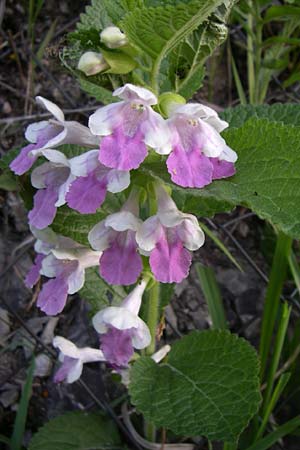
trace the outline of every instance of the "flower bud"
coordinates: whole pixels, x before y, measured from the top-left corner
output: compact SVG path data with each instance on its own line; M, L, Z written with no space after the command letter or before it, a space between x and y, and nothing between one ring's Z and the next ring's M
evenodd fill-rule
M126 35L117 27L115 26L109 26L104 29L100 34L100 39L107 47L112 49L121 47L126 45L128 42Z
M81 71L85 73L86 76L89 76L94 75L103 71L109 68L110 67L109 65L101 53L97 53L92 51L87 51L89 52L86 52L80 57L77 68Z
M160 111L164 116L169 117L172 113L177 107L186 103L186 101L183 97L178 94L177 94L170 92L166 92L159 96L158 106Z

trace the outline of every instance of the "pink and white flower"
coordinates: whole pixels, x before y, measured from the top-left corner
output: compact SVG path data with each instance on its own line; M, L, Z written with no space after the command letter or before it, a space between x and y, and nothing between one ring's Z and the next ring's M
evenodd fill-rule
M50 254L53 249L65 248L65 249L74 247L74 241L67 237L61 236L57 234L50 228L46 228L42 230L37 229L33 226L30 227L32 233L36 239L34 246L34 248L36 255L34 262L25 279L25 284L28 288L32 288L39 280L41 275L40 272L42 268L42 262L45 257Z
M128 363L134 353L134 349L142 349L147 347L151 341L151 337L149 329L143 320L139 318L138 314L140 309L142 298L146 285L145 279L141 283L136 286L133 290L123 301L119 307L107 307L96 314L93 318L93 326L100 335L101 346L100 347L104 355L107 362L115 368L121 369L128 366Z
M144 88L127 84L123 87L119 88L114 91L113 95L122 98L123 101L115 103L99 108L95 113L90 116L89 125L91 132L95 135L102 136L100 147L99 158L100 162L108 167L123 170L129 170L138 168L148 154L147 146L153 149L160 154L169 154L171 150L170 133L166 123L162 117L151 108L151 105L157 104L157 98L152 92Z
M141 257L137 250L137 245L135 237L136 233L142 222L138 217L139 208L138 203L137 194L133 191L120 211L116 213L109 215L105 219L94 226L88 235L88 239L92 247L96 250L103 252L100 258L100 274L108 283L118 285L129 285L136 282L143 268Z
M63 144L76 144L89 147L96 147L99 143L99 139L92 135L88 127L82 125L75 121L65 121L64 114L62 110L54 103L40 96L36 97L37 103L41 105L53 115L53 119L37 122L32 124L27 127L25 134L26 139L31 143L20 150L20 154L14 159L10 165L11 170L17 175L21 175L30 169L40 154L41 150L54 148Z
M137 243L142 251L150 255L150 267L156 279L163 283L178 283L188 276L192 258L190 251L194 251L200 248L204 243L204 234L199 225L196 217L190 214L183 213L178 210L174 202L163 187L157 186L156 189L158 205L158 209L157 214L147 219L139 229L136 236Z
M85 269L91 267L98 266L99 262L100 253L91 250L77 243L69 238L57 235L50 229L42 230L37 230L32 227L32 231L38 239L36 243L35 248L38 253L33 266L26 278L25 282L28 287L32 287L38 280L41 275L51 279L44 283L38 297L37 306L48 315L55 315L61 312L65 306L68 294L73 294L77 292L83 287L85 279Z
M53 380L57 383L64 381L68 383L72 383L79 379L82 373L83 368L83 364L93 362L98 362L105 361L105 358L101 350L88 347L78 348L75 344L68 340L60 336L55 336L53 340L53 346L59 349L59 359L62 364L56 373Z
M107 168L100 163L98 159L99 150L92 150L82 155L74 158L70 159L71 172L77 177L70 186L66 195L66 200L69 207L78 211L83 214L94 213L101 206L105 199L107 191L113 193L117 193L126 189L130 184L130 175L128 171Z
M173 182L184 187L201 188L211 183L212 180L231 176L235 173L234 163L237 159L236 153L228 147L225 141L219 133L225 129L228 125L225 121L221 120L213 109L200 104L187 104L174 109L168 122L172 137L172 151L167 160L167 167Z
M99 163L97 158L98 150L91 150L79 156L69 159L62 153L56 150L50 149L40 151L40 153L50 161L39 166L32 171L31 180L33 186L38 189L34 197L34 206L28 215L30 224L41 230L51 224L55 217L57 208L67 203L69 207L83 213L94 213L101 205L105 199L106 193L108 191L115 193L126 189L130 183L130 177L129 172L109 169Z

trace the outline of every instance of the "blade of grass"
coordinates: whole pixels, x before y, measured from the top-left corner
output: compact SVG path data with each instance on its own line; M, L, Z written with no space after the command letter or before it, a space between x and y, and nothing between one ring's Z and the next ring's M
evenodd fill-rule
M225 442L223 448L223 450L236 450L237 448L237 443L235 442L231 443L229 442Z
M248 0L248 4L250 11L247 15L247 24L248 28L247 37L247 58L248 78L249 100L249 104L254 104L255 100L255 76L254 53L254 41L253 37L254 17L252 13L253 5L253 0Z
M245 450L267 450L271 448L276 442L285 436L291 433L299 427L300 427L300 416L296 416L296 417L287 422L279 427L264 438L250 446Z
M211 229L207 227L204 223L200 222L199 223L200 227L202 228L205 233L219 248L229 259L241 272L244 272L241 266L237 261L232 254L215 233L211 231Z
M291 310L287 303L281 304L280 318L278 330L276 337L274 346L274 350L270 364L267 379L267 386L263 402L263 415L265 415L270 401L270 397L271 397L275 379L275 375L278 368L281 354L286 334L290 316Z
M259 440L262 436L264 432L268 422L269 418L277 403L289 380L291 375L291 373L284 373L279 379L279 380L275 388L269 403L267 405L263 418L262 422L256 436L255 441Z
M1 442L9 446L10 446L10 439L3 435L0 435L0 442Z
M211 327L214 329L227 329L227 323L224 309L219 287L216 280L214 272L210 267L206 267L198 263L195 266L197 274L198 274L202 291L206 300L211 318L213 326Z
M15 422L12 436L11 441L11 450L20 450L22 447L22 442L25 429L28 407L29 401L31 396L31 392L34 373L35 365L35 359L33 358L28 371L26 382L22 391L21 400L18 409Z
M291 251L291 252L288 259L289 265L294 281L300 295L300 268L295 255L293 251Z
M40 60L43 58L45 50L52 38L54 34L57 23L57 19L55 19L52 23L49 29L38 50L36 54L37 59Z
M228 47L233 76L235 84L238 94L240 103L243 105L247 105L247 101L245 93L239 74L235 61L234 57L233 57L230 44L228 44Z
M271 342L279 306L281 292L285 281L287 269L288 259L291 249L292 239L284 234L283 232L279 232L272 264L271 272L266 294L263 314L260 347L259 351L261 360L261 379L263 379L265 372L269 353L271 346Z

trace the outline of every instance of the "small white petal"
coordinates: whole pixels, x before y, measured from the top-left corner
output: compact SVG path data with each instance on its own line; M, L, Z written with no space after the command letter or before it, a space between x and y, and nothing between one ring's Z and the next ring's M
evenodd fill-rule
M105 220L105 225L106 227L110 227L114 230L120 232L128 230L137 231L141 225L142 221L129 211L122 211L115 213L108 216Z
M71 172L75 175L79 177L82 176L84 177L88 175L88 173L92 171L98 167L100 163L99 162L98 157L99 153L99 149L94 149L75 157L71 158L69 161Z
M79 358L78 360L74 366L72 367L67 376L67 381L68 383L72 383L78 380L80 377L82 373L83 368L83 364L81 360Z
M62 260L70 260L70 261L79 259L78 256L81 249L78 243L78 246L74 246L73 248L65 249L67 248L63 248L57 247L59 248L53 248L52 253L57 259ZM84 250L89 251L87 248L86 250L83 246Z
M36 143L39 133L49 125L49 122L47 121L42 121L34 123L33 123L28 126L25 132L25 137L28 141L32 143Z
M65 204L66 203L66 199L65 198L67 193L68 193L70 186L72 183L76 178L73 174L70 174L65 182L61 184L61 185L58 190L58 198L55 204L56 207L59 207Z
M65 121L64 123L66 134L65 138L64 143L69 144L81 145L90 147L94 148L99 146L99 138L91 133L91 130L87 127L83 125L76 121Z
M59 125L57 134L45 144L42 148L45 149L49 148L50 149L58 146L64 144L68 143L66 138L67 136L67 129L60 125ZM52 123L52 125L56 125L54 124Z
M85 271L80 266L78 261L78 266L68 277L68 294L72 295L73 294L77 292L83 287L85 280Z
M151 357L153 360L153 361L157 363L157 364L165 358L171 349L171 346L169 345L165 345L156 352L151 355Z
M101 350L88 347L83 347L85 348L78 348L78 353L80 358L83 363L95 362L100 361L105 361L105 358L103 353Z
M41 189L46 187L45 181L48 174L50 170L54 169L53 168L52 164L47 162L37 167L32 171L31 176L31 182L32 186L38 189Z
M37 103L41 105L53 115L59 122L63 122L64 120L64 114L62 110L54 103L48 100L43 97L39 96L37 96L36 99Z
M206 122L215 129L219 133L228 127L228 123L219 118L217 112L213 109L205 105L197 103L189 103L179 107L174 111L173 115L178 114L184 114L196 119L201 119Z
M130 172L113 169L108 172L107 177L108 182L107 186L107 190L112 193L117 193L122 191L126 189L130 184Z
M89 121L89 127L93 135L106 136L112 134L115 123L118 118L121 118L122 110L126 102L118 102L102 107L97 110L90 116Z
M49 278L53 278L57 276L61 269L63 264L63 262L59 260L51 253L45 257L42 262L42 267L40 271L41 275L43 275Z
M189 217L185 218L182 222L178 227L178 234L184 246L189 250L194 251L198 249L203 245L205 240L205 236L195 216L189 215Z
M144 104L149 105L153 105L157 104L157 97L149 90L142 87L136 86L132 84L128 83L124 85L124 86L117 89L113 92L113 95L122 98L122 99L131 101L132 100L141 100Z
M141 130L144 134L144 141L146 145L154 149L157 153L162 155L166 155L170 153L172 149L171 136L171 132L169 127L167 123L160 115L149 108L149 114L147 120L142 123Z
M96 250L98 250L102 251L109 247L112 230L106 227L105 223L105 219L94 226L91 230L88 235L88 239L92 248Z
M162 232L162 227L160 223L159 219L157 215L156 215L147 219L142 225L137 232L136 236L136 240L140 248L145 251L149 252L155 248L156 244L160 237Z
M205 155L209 157L218 157L224 150L227 146L225 141L215 129L210 125L204 121L200 120L201 127L201 131L203 134L203 145L202 150Z
M221 120L218 116L216 117L210 117L203 120L206 120L208 124L212 126L217 132L221 133L224 129L228 128L229 124L225 121Z
M98 251L94 251L89 249L79 249L81 250L77 250L78 255L78 259L81 267L85 269L90 267L94 267L99 265L99 260L100 258L102 253Z
M121 307L107 307L96 314L92 319L93 325L97 332L101 334L107 330L107 326L112 326L120 330L124 330L132 328L137 328L139 320L138 316L125 308Z
M145 280L142 280L130 293L126 298L122 301L121 306L125 308L135 314L138 315L140 308L143 294L145 290L147 284Z
M236 162L238 157L236 152L229 147L227 145L226 147L223 151L219 157L220 160L223 160L234 163Z
M150 331L148 327L144 321L138 317L138 324L137 329L133 335L132 337L132 341L133 347L137 349L141 349L145 348L150 345L151 341L151 336Z
M79 357L78 353L78 349L76 345L72 342L68 340L61 336L55 336L53 340L53 345L56 349L57 347L63 355L76 359Z
M69 167L69 162L65 155L61 152L60 151L48 148L49 149L44 149L34 150L29 153L33 155L34 156L43 156L51 162L57 164L64 166Z

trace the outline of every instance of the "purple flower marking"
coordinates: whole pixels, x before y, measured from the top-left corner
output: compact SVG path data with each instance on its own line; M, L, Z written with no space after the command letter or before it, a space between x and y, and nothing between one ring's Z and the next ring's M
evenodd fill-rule
M90 232L88 238L92 248L103 252L100 261L100 275L108 282L112 284L130 285L136 282L142 270L142 262L141 257L137 251L137 244L135 238L136 232L142 221L137 217L138 211L138 206L136 194L132 193L122 208L120 212L109 215L106 219L94 226Z
M121 170L129 170L138 168L147 155L147 145L160 154L167 154L171 151L170 140L170 133L165 121L159 114L152 110L151 105L157 104L157 99L153 93L147 89L135 86L131 84L126 84L125 86L116 90L113 95L120 97L124 100L98 109L89 119L89 126L92 133L99 136L103 136L101 141L100 148L99 159L101 163L108 167L115 168Z
M138 316L141 304L142 296L146 286L146 282L144 280L139 284L133 290L123 301L119 307L107 307L96 314L93 318L93 324L96 331L100 334L101 348L106 359L109 364L119 371L126 367L134 352L134 348L138 349L142 349L148 346L151 341L151 337L150 332L147 326Z
M157 186L156 191L158 203L158 210L156 215L147 219L139 229L136 236L136 239L141 250L150 255L150 267L156 279L161 282L166 283L180 282L188 276L192 258L191 254L189 250L193 251L201 247L204 242L204 234L200 228L196 217L190 214L185 214L179 211L171 198L162 187Z
M81 375L83 368L83 364L91 362L96 362L105 361L105 358L101 350L95 349L89 347L79 348L72 342L60 336L56 336L53 340L53 346L59 349L60 353L59 355L59 359L62 363L61 367L59 368L54 377L54 381L57 383L64 381L71 383L79 379Z
M14 159L10 165L11 170L18 175L22 175L30 169L36 160L42 153L43 149L51 149L63 144L76 144L91 147L97 146L99 140L92 135L88 128L75 121L65 121L63 111L54 103L40 96L36 97L37 103L41 105L54 116L48 121L43 121L31 124L27 128L25 134L26 139L31 143L20 150L20 154Z
M229 125L220 119L215 111L200 104L189 104L179 107L173 111L171 117L168 122L172 137L172 151L167 160L167 167L173 182L184 187L192 187L201 188L211 183L213 179L228 177L234 174L234 163L237 158L236 153L227 146L225 140L218 134Z

